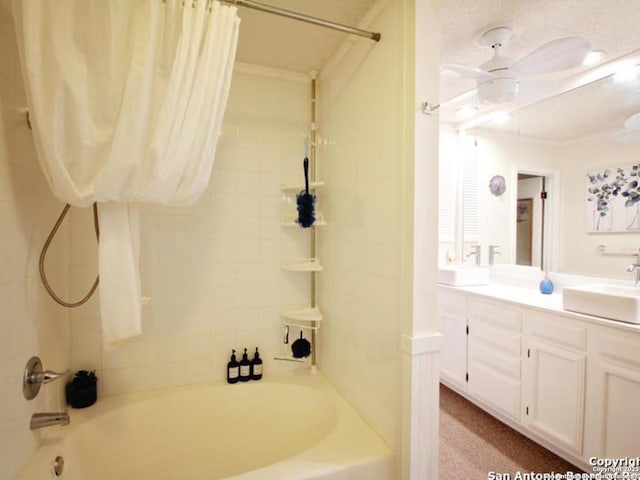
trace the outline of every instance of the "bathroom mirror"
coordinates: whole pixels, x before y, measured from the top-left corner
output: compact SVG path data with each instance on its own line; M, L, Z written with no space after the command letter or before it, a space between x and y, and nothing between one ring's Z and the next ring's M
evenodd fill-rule
M590 233L587 228L588 206L586 202L587 173L640 163L640 133L629 132L624 123L640 110L640 51L635 51L582 78L575 79L558 94L538 102L509 111L510 121L498 124L482 118L469 120L456 132L463 178L458 182L463 191L458 197L462 205L459 254L464 258L471 244L499 245L495 263L524 264L570 273L628 279L625 266L629 263L629 252L640 248L640 231ZM489 180L499 174L506 179L507 190L499 197L490 193ZM523 214L526 199L531 199L531 224ZM531 228L531 241L527 243L518 239ZM618 254L603 255L599 244ZM529 191L533 182L539 185L537 193ZM466 192L466 187L475 183L475 192Z

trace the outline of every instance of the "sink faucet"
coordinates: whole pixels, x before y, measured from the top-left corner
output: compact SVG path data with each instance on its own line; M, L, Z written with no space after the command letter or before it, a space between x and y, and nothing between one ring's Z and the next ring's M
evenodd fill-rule
M474 245L470 246L471 251L465 255L465 259L466 259L472 256L475 256L475 263L478 268L481 264L481 245L477 244L479 245Z
M495 261L495 257L496 255L500 255L502 254L498 251L499 245L489 245L489 266L490 266L494 265Z
M635 262L627 266L626 271L629 272L634 272L635 270L635 287L637 288L640 281L640 252L634 257L636 257Z
M70 418L67 412L57 412L55 413L34 413L31 418L30 425L30 429L34 430L55 425L60 425L65 426L70 424Z

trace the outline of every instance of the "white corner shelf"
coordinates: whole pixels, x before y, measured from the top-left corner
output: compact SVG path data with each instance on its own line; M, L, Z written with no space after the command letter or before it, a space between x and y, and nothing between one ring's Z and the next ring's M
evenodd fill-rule
M295 227L302 228L297 221L297 215L283 216L281 226L286 227ZM326 222L322 213L320 212L315 212L316 219L312 227L326 226Z
M307 325L297 325L290 322L318 322L322 321L322 314L317 306L315 307L310 307L298 309L290 310L282 312L282 318L285 323L290 325L303 326L305 329L310 327Z
M282 269L287 271L304 272L316 272L324 270L318 258L306 258L304 259L288 260L283 263Z
M294 184L296 185L281 185L281 190L283 193L290 194L297 193L304 190L304 185ZM315 190L320 188L325 185L323 181L317 181L313 182L310 182L309 187L310 190Z

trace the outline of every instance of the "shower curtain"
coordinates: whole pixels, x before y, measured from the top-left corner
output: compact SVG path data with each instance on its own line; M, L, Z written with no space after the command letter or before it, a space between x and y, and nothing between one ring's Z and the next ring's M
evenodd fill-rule
M13 0L15 23L35 144L42 169L55 195L64 202L83 208L99 201L101 233L99 246L100 310L104 343L114 343L141 333L141 293L138 263L139 240L137 203L189 205L195 202L208 183L213 164L217 140L228 95L240 21L235 8L210 0L161 0Z

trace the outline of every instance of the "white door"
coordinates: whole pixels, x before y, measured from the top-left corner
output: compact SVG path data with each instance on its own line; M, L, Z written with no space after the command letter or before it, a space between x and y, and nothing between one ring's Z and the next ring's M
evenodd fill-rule
M440 291L439 296L439 311L444 342L441 354L441 376L445 381L449 382L462 389L466 389L467 359L467 329L466 306L466 295L462 294Z
M640 453L640 366L634 368L620 363L599 359L594 366L594 379L599 393L596 403L596 443L599 458L614 458L635 457Z
M466 318L453 315L443 312L441 314L442 330L444 338L444 342L442 350L442 359L441 374L444 379L453 383L462 388L466 388L467 358L467 322Z
M530 338L527 345L527 354L525 358L524 379L525 400L524 405L524 424L538 435L576 454L581 456L583 441L586 355L579 353Z

